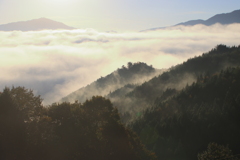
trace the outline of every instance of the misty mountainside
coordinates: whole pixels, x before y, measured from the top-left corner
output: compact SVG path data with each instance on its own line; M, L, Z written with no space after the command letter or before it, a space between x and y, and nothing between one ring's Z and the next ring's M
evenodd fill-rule
M126 84L128 85L124 85L124 86L120 88L115 90L115 91L112 92L107 95L108 98L120 97L124 96L128 93L132 91L138 86L140 85L134 84Z
M143 62L133 63L129 62L127 67L123 66L112 73L73 93L72 97L73 103L69 102L55 103L46 107L43 106L41 97L34 95L33 91L20 87L5 88L0 94L0 159L24 159L49 160L101 159L120 160L124 159L139 160L174 160L198 160L219 159L239 160L240 150L240 53L240 46L228 47L222 44L217 46L210 51L199 56L190 59L165 71L155 69ZM93 96L101 93L106 96ZM75 98L79 95L79 102ZM88 96L87 100L80 101Z
M67 102L72 102L76 101L83 102L87 99L90 99L92 96L97 95L105 96L112 92L114 93L112 94L119 92L124 93L122 92L127 93L130 91L139 84L141 84L146 81L162 73L162 70L155 69L151 66L149 66L145 63L140 62L136 63L133 63L129 62L126 68L124 65L120 68L108 75L100 78L85 87L81 88L78 90L61 99L62 102L66 101ZM119 91L115 91L118 90L119 88Z
M219 45L207 53L203 53L202 55L197 57L191 58L181 64L175 66L164 72L160 75L146 82L141 85L136 87L134 90L127 94L128 97L134 97L147 100L145 101L152 101L156 99L156 97L160 96L165 90L169 88L173 88L179 90L183 88L188 84L191 84L196 81L198 76L202 74L213 74L219 72L219 71L228 67L235 67L240 65L240 46L236 47L229 47L225 45Z
M206 74L212 74L217 73L222 70L228 67L235 67L240 65L240 47L228 47L225 45L219 45L207 53L205 53L200 56L189 59L187 61L173 67L159 75L144 83L135 87L129 92L124 95L117 94L113 92L107 96L113 103L118 109L121 114L123 123L127 124L141 117L145 109L151 108L154 104L157 98L162 97L163 93L171 95L178 91L182 90L186 85L190 85L197 81L198 76ZM118 93L123 93L122 91ZM164 91L168 91L167 93Z
M215 15L212 17L206 20L199 19L195 20L191 20L186 22L179 23L173 26L180 26L178 25L188 26L192 26L200 24L208 26L210 26L218 23L224 25L236 23L240 23L240 10L236 10L229 13L224 13ZM147 31L151 30L155 30L165 28L167 27L157 27L159 28L154 28L146 30Z
M162 159L169 160L175 159L182 160L199 160L212 159L209 157L216 157L213 159L234 159L238 160L240 144L240 89L240 67L230 67L215 73L211 71L204 74L199 74L196 81L193 84L185 86L182 90L178 90L170 88L165 91L155 102L153 107L144 112L143 116L130 126L139 136L148 149L156 153L156 155ZM227 58L231 62L236 55L240 55L240 47L236 48L227 48L230 50L222 53L215 50L204 56L216 58L217 63L217 57ZM212 146L207 152L203 152L209 143L210 146L213 141L216 145ZM224 149L218 145L228 146L230 149Z
M67 30L76 29L72 27L70 27L60 22L55 21L45 18L38 18L40 19L35 19L27 21L13 22L14 23L4 24L0 25L0 31L32 31L49 30L55 30L62 29Z

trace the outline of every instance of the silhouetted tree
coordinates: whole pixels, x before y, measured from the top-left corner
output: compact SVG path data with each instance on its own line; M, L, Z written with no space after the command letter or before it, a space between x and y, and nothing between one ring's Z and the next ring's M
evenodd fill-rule
M26 146L26 126L24 122L24 117L17 107L17 106L10 93L10 90L6 87L3 92L3 93L0 94L0 159L6 160L9 159L20 159L18 160L24 159L27 153L25 152Z
M234 156L232 152L229 148L222 145L219 145L215 143L209 143L207 149L207 150L202 153L199 153L198 156L198 160L238 160L237 156Z

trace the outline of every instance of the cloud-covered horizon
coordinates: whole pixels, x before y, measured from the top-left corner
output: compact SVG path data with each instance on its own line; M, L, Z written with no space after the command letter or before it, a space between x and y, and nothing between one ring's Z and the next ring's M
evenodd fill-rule
M105 33L96 31L92 29L64 31L51 31L23 32L19 31L7 32L0 32L0 64L1 72L0 87L1 91L5 86L22 86L34 90L35 94L40 94L44 100L44 104L50 104L59 100L63 97L76 90L89 84L102 76L109 74L115 70L128 62L144 62L156 68L167 68L185 61L189 58L200 55L205 52L207 52L219 44L225 44L229 46L236 45L238 46L240 41L240 24L224 25L219 24L209 27L201 25L191 26L178 26L154 31L144 32L112 33Z

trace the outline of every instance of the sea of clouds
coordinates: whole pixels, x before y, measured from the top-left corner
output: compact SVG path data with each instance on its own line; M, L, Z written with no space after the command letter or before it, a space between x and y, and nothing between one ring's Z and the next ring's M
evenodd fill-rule
M81 30L55 31L39 31L23 32L19 31L5 32L0 32L0 67L1 71L0 86L1 91L4 87L23 86L33 90L35 94L40 95L44 100L44 104L50 104L59 100L63 97L76 90L89 84L102 76L109 74L115 70L128 62L144 62L156 68L167 68L183 62L189 58L200 55L205 52L207 52L219 44L225 44L229 46L238 46L240 43L240 24L224 25L217 24L209 27L201 25L191 26L179 26L162 29L154 31L125 33L107 32L103 33L92 29Z

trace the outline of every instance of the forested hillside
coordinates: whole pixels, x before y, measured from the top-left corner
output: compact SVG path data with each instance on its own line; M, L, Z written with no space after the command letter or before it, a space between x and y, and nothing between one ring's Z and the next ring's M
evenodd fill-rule
M131 97L135 97L140 99L144 98L145 100L150 101L155 100L155 98L159 96L168 88L182 89L186 84L190 84L196 81L197 77L202 74L208 73L209 74L213 74L219 72L219 71L228 67L239 66L240 64L240 47L228 47L225 45L219 45L207 53L200 56L192 58L183 63L173 67L168 71L165 72L157 77L155 77L149 81L137 87L131 92L126 96Z
M65 102L65 101L69 102L73 102L75 101L84 102L86 99L90 99L92 96L97 95L104 96L112 92L125 86L126 85L130 85L135 86L133 85L141 84L146 81L163 72L160 70L155 69L151 66L149 66L145 63L140 62L136 63L133 63L129 62L126 68L124 65L120 68L105 77L102 77L85 87L81 88L78 90L65 97L60 101Z
M184 89L178 91L174 89L167 89L156 101L154 107L145 112L143 118L132 124L133 131L136 131L147 148L153 151L160 157L166 160L175 159L192 160L197 159L197 154L203 151L210 142L215 142L219 144L228 145L232 149L234 154L239 154L240 142L240 117L240 68L231 67L214 74L206 73L197 77L197 81L191 85L187 85ZM219 153L218 156L222 158L226 159L226 155ZM233 159L237 157L232 157Z
M157 70L147 64L138 62L133 64L129 62L127 67L123 66L119 69L105 77L102 77L89 85L78 90L72 93L61 100L62 102L67 101L73 102L77 100L83 102L95 95L100 95L109 98L118 109L123 123L127 124L131 123L142 116L144 110L151 108L154 104L155 99L159 97L169 88L173 89L178 91L182 89L188 84L190 85L197 80L197 76L204 74L214 74L225 68L237 66L240 64L240 55L239 53L240 47L229 47L225 45L219 45L207 53L205 53L200 56L192 58L183 63L166 70Z
M238 160L240 153L240 59L240 46L228 47L224 45L219 45L210 51L198 57L195 57L169 69L163 73L144 63L129 63L116 71L73 93L64 99L75 102L62 102L43 107L41 96L35 96L32 91L21 87L5 88L0 94L0 159L39 160L66 160L85 159L94 160L99 159L120 160L124 159L139 160L151 160L155 159L166 160L210 160L221 159ZM148 81L149 77L155 77ZM96 95L105 95L105 97Z
M136 87L131 91L123 95L111 95L110 98L114 104L114 105L118 107L119 111L122 115L122 119L124 123L128 123L133 121L142 115L142 111L153 106L155 99L161 96L164 92L170 88L178 91L182 89L187 85L191 85L194 81L195 82L200 75L204 75L206 74L211 75L219 72L223 69L225 69L228 67L234 67L240 65L240 46L236 47L228 47L225 45L219 45L207 53L205 53L200 56L192 58L183 63L173 67L156 77Z

